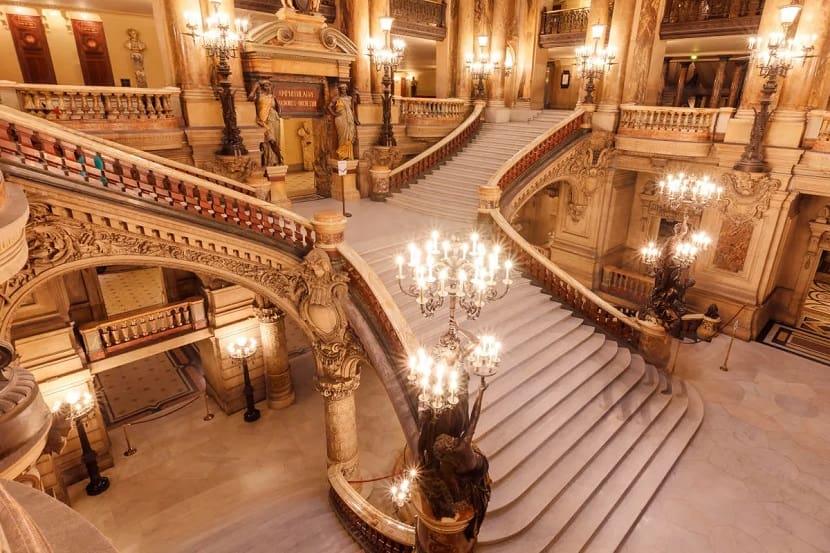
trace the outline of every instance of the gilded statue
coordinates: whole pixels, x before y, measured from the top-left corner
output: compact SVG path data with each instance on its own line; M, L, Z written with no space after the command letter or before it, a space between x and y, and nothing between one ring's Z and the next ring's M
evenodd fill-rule
M301 127L297 130L297 134L300 138L303 164L303 169L306 171L313 171L314 167L315 153L313 135L311 126L307 121L302 123Z
M335 152L336 159L343 160L350 160L355 159L354 154L354 143L356 136L356 125L360 124L357 118L355 106L358 100L357 96L350 96L348 93L348 87L344 82L338 85L338 95L333 98L327 108L328 113L333 117L337 133L337 148Z
M256 124L264 129L264 137L260 145L261 159L263 167L283 165L283 157L280 140L281 122L281 113L280 106L273 93L273 83L268 79L260 79L254 86L249 96L249 100L255 101Z
M139 39L137 30L133 28L127 29L128 41L125 42L124 46L130 53L130 57L133 64L136 80L136 87L145 88L148 86L144 64L144 52L146 49L146 44Z

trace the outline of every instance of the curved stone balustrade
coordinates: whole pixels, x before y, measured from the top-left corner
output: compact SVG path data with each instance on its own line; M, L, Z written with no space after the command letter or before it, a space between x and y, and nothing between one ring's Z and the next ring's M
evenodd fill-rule
M433 167L452 156L467 144L476 134L480 128L483 121L485 102L477 101L474 105L473 110L467 118L450 133L442 139L413 158L402 164L389 173L389 184L391 192L399 192L402 187L407 187L409 183L417 179Z
M139 199L183 211L189 214L233 225L275 240L293 249L308 250L313 246L315 238L310 222L302 216L245 194L104 144L77 132L0 105L0 159L3 163L35 169L93 187L126 194Z
M332 465L328 470L328 478L331 486L330 499L335 512L343 525L356 541L369 553L409 553L414 550L415 540L415 530L413 526L404 523L387 515L372 505L356 490L348 483L343 475L340 465Z
M653 287L653 279L646 275L611 265L604 265L602 271L602 280L600 286L601 291L631 303L631 307L639 307L645 304Z
M465 118L471 107L467 100L454 98L446 99L399 97L395 99L400 104L400 120L406 123L406 135L412 138L433 139L438 139L447 135Z
M33 374L15 363L3 368L3 374L0 378L0 440L0 478L13 479L34 463L43 451L52 422L51 413L42 396Z
M655 138L670 139L674 141L710 142L714 139L715 127L720 109L714 108L696 108L620 105L620 120L618 134L646 138Z
M517 180L540 162L545 159L552 153L568 144L583 134L580 130L585 122L585 112L580 109L538 137L511 157L493 176L487 186L499 188L504 191L511 187Z
M0 284L16 274L25 265L28 254L28 249L25 234L25 228L29 215L28 202L22 189L14 183L4 182L0 178Z
M72 125L77 124L99 124L104 121L108 122L127 121L153 121L155 126L161 125L178 126L180 88L170 87L153 89L147 88L59 85L3 82L0 86L0 95L4 95L4 103L11 105L7 97L11 92L16 95L19 109L31 115Z

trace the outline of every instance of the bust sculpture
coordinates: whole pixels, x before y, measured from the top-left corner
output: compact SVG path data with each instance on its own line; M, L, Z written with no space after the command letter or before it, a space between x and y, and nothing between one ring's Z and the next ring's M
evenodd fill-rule
M144 52L146 49L146 44L139 39L137 30L130 27L127 31L128 39L123 46L130 52L130 57L133 64L136 80L136 87L145 88L148 86L144 65Z

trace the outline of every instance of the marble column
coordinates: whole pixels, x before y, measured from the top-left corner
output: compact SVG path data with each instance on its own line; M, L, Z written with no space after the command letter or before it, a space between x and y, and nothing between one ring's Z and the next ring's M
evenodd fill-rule
M456 78L456 96L460 98L471 98L472 84L471 78L465 67L465 63L467 56L476 54L476 46L474 40L475 17L474 0L458 0L457 5L457 31L456 54L457 65Z
M681 62L678 71L675 94L672 106L680 106L682 101L687 77L690 64L689 62Z
M811 62L816 64L815 82L812 88L808 102L809 107L812 109L826 110L830 105L830 40L824 40L823 49L816 49L817 58Z
M744 83L740 106L737 116L749 117L751 127L751 120L755 117L751 107L758 107L760 98L762 85L766 79L762 77L757 69L750 68ZM767 1L765 4L762 12L760 25L756 34L763 37L767 36L771 33L781 31L778 8L780 7L780 3Z
M509 13L508 12L509 5L508 0L494 0L493 14L489 50L492 59L496 60L503 66L506 56L506 38ZM505 79L503 71L496 71L489 79L489 93L488 104L485 114L485 119L490 122L506 122L510 120L510 110L505 107L504 90Z
M367 54L367 40L370 35L370 15L369 0L345 0L345 6L348 17L346 21L346 33L355 44L358 54L352 65L352 85L360 94L362 98L371 98L371 71L370 62Z
M358 468L359 458L358 437L356 417L356 406L353 390L326 396L323 389L324 397L327 458L328 465L343 464L343 472L348 476L355 474Z
M658 18L661 0L641 0L640 8L634 21L634 27L628 51L628 58L626 62L626 69L622 99L623 103L643 104L645 100L650 71L662 69L662 60L654 67L652 56L655 40L660 40L657 31L659 27Z
M511 120L518 121L527 121L532 117L531 105L535 84L539 84L536 104L541 108L544 101L544 91L545 67L547 60L547 50L539 48L538 41L539 27L541 23L541 11L544 4L543 0L529 0L525 2L519 2L515 5L518 35L513 80L516 100L511 113Z
M728 59L727 57L720 57L717 66L712 88L712 93L710 97L709 104L709 108L716 108L720 107L719 103L721 94L723 87Z
M727 102L727 107L737 107L737 98L740 91L745 71L747 67L747 63L738 63L732 76L732 81L730 85L730 90Z
M620 0L615 2L609 30L608 46L617 49L617 63L613 65L603 78L601 98L593 117L594 126L600 130L613 132L616 127L620 104L622 97L624 75L628 69L627 60L636 4L636 0Z
M267 305L256 310L259 325L262 347L266 388L266 396L268 407L274 409L284 408L294 403L295 397L289 366L286 338L285 323L285 314L280 308Z
M190 13L205 19L200 0L162 0L154 4L153 18L163 22L168 34L166 38L171 46L174 64L175 82L182 90L182 97L186 98L195 91L212 94L210 90L210 66L205 50L189 37L182 34L187 32L185 14Z
M373 38L380 39L384 36L380 26L380 18L390 14L389 7L389 0L369 0L369 30L370 34ZM371 98L374 103L380 103L382 98L382 73L370 67L371 81Z

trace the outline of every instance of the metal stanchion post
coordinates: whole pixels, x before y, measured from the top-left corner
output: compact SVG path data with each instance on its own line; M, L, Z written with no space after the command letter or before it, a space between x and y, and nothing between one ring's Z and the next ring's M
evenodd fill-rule
M123 455L127 457L133 455L137 453L137 449L132 446L129 438L128 429L129 424L122 425L123 432L125 439L127 448L124 452Z
M719 369L725 372L729 370L728 363L731 352L735 338L739 326L739 322L736 318L733 325L733 330L727 349L723 363Z
M209 421L213 420L214 416L214 415L210 410L207 393L203 393L203 394L205 409L205 415L203 418L204 421Z

